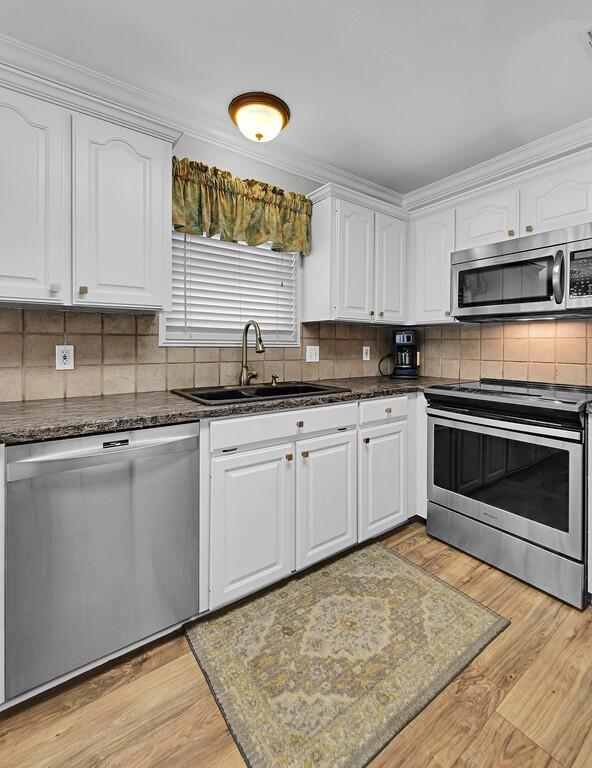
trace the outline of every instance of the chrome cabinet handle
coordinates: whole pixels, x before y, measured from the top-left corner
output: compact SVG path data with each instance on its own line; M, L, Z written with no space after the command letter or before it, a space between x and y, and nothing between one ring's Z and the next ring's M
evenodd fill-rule
M375 313L374 310L370 310L369 312L369 316L373 318Z
M298 428L303 428L304 426L304 421L298 421L297 420L296 425Z
M364 438L363 437L363 442L364 444L368 444L370 442L370 438L368 437Z
M563 303L564 293L564 282L563 275L564 253L562 250L558 250L555 255L552 270L552 279L553 295L556 303L559 304Z
M380 317L384 317L384 311L380 311L379 314Z
M515 230L512 228L511 228L507 230L507 235L511 237L513 237L515 234Z
M525 228L526 232L533 232L534 228L533 225L529 224L528 226L527 224Z

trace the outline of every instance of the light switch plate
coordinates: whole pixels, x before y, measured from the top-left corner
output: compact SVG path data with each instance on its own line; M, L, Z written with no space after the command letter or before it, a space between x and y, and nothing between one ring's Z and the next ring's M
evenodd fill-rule
M365 362L370 360L370 346L363 346L362 349L362 358Z
M56 345L56 370L74 370L74 345Z
M319 362L319 346L307 345L306 348L306 353L305 362Z

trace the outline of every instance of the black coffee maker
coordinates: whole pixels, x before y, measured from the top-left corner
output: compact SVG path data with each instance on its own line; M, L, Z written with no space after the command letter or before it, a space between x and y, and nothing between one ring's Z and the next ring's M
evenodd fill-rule
M392 371L389 376L392 378L415 378L418 376L419 358L419 353L417 347L415 330L393 330L393 339L391 352L383 357L379 362L379 370L382 375L386 375L382 369L383 362L390 358L392 362Z

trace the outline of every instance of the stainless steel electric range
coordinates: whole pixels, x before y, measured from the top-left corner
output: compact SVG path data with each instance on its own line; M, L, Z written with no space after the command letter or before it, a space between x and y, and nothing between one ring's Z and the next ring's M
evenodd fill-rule
M428 533L580 608L585 605L585 595L586 407L592 400L592 388L516 381L485 379L474 382L429 386L425 391L428 407Z

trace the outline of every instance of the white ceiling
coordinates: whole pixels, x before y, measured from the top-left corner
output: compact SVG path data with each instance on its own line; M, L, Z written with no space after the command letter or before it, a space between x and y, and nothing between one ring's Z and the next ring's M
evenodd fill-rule
M214 121L226 121L228 100L246 90L267 90L287 100L292 112L292 122L274 144L308 155L366 179L404 193L592 116L592 58L576 35L592 23L591 0L247 0L167 0L102 0L94 3L69 0L2 0L1 29L2 33L132 85L168 98ZM266 145L254 148L264 155Z

